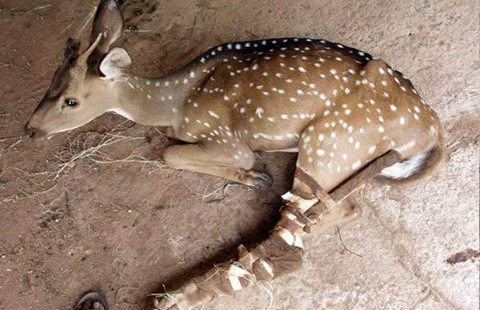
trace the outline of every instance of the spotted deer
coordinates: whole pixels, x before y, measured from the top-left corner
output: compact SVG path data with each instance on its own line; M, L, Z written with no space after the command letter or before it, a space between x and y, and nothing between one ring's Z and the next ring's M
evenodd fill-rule
M79 54L79 42L68 40L64 60L55 73L49 89L26 126L26 132L31 137L40 138L77 128L108 112L114 112L139 124L166 127L171 137L187 143L168 147L163 154L166 166L213 175L250 186L269 187L273 181L266 173L253 170L256 152L298 152L297 169L291 190L283 196L285 203L281 210L281 219L267 240L249 250L240 245L237 260L218 265L204 275L189 282L178 291L154 302L157 309L189 309L224 294L230 294L257 281L268 281L299 268L302 262L302 237L314 228L322 231L353 219L361 213L351 194L372 178L397 183L403 183L424 178L435 172L445 158L445 151L442 127L436 114L420 97L407 78L381 60L359 50L328 41L303 38L283 38L222 44L209 50L171 74L158 78L140 76L131 72L132 61L125 49L111 46L122 34L122 16L118 5L112 0L103 0L98 7L88 48Z

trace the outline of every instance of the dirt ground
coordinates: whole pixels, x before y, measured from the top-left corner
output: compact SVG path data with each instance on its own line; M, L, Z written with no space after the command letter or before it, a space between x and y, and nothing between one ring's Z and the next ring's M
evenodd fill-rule
M54 70L61 60L65 41L68 36L87 37L96 1L32 0L0 1L0 309L70 309L77 298L87 290L102 289L116 309L145 309L148 294L171 288L227 257L239 243L251 244L265 236L276 220L281 194L288 190L295 160L292 155L264 154L259 163L275 180L272 190L257 190L234 184L227 184L219 178L164 168L161 162L163 148L174 143L154 128L140 126L115 115L105 115L84 127L46 141L33 141L21 138L23 127L47 88ZM349 1L267 0L223 1L219 0L147 1L126 1L125 15L128 27L120 44L127 48L134 61L134 71L148 75L160 75L175 69L209 47L229 41L273 37L306 36L332 40L367 51L384 59L409 77L426 100L437 112L445 125L450 159L442 171L430 181L409 189L369 186L364 197L362 218L329 234L307 237L304 269L262 288L249 288L238 295L207 305L204 309L411 309L478 309L479 291L479 258L471 258L479 249L479 171L480 117L479 2L474 0Z

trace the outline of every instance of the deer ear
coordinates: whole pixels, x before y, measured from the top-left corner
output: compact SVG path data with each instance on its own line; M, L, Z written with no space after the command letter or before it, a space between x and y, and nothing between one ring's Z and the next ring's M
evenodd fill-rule
M99 68L101 72L105 75L105 78L117 81L124 81L127 77L130 71L131 67L132 61L129 55L125 50L121 48L115 47L108 53L102 61Z
M95 41L99 34L102 34L102 39L97 47L96 46L95 54L102 56L108 52L110 45L114 42L121 36L123 28L123 18L119 6L115 0L101 0L101 1L97 9L93 24L90 42L91 44Z

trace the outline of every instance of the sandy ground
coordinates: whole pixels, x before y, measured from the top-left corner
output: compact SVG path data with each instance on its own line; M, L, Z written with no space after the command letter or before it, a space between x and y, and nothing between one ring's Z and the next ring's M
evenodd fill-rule
M69 36L86 36L95 1L32 0L0 1L0 309L68 309L85 290L102 289L116 309L144 309L148 293L163 291L163 283L171 288L228 256L237 243L254 243L265 235L276 220L280 194L288 190L295 158L290 155L265 154L259 164L273 175L275 183L271 191L256 190L237 185L225 186L224 181L215 177L161 168L162 149L173 143L153 128L139 126L114 115L105 115L83 128L58 136L47 142L20 139L22 128L45 91L56 65L61 61L65 39ZM213 45L229 41L270 37L305 36L328 39L365 50L384 59L409 77L423 96L439 114L445 125L450 159L442 171L430 181L409 189L368 186L364 201L362 218L340 229L343 243L353 254L344 248L336 231L307 238L305 264L301 271L276 281L265 288L247 289L236 297L226 298L208 305L203 309L269 309L302 309L478 309L479 291L479 258L453 264L445 262L449 257L460 252L479 249L479 170L480 116L479 3L473 0L363 1L251 0L237 1L205 0L159 1L153 15L146 11L155 1L148 0L142 5L130 5L125 12L129 27L121 43L133 55L135 72L151 75L161 75L174 69ZM142 16L131 14L137 6L143 8ZM97 149L98 145L106 142L111 144Z

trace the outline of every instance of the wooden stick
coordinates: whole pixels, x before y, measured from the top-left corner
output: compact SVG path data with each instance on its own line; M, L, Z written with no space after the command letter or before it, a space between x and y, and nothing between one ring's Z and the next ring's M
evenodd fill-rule
M381 172L385 168L392 165L401 160L400 154L393 149L370 162L367 166L360 170L328 193L322 188L318 184L314 179L299 168L297 168L296 175L297 178L308 186L320 202L314 205L305 213L309 218L322 215L327 210L329 210L363 186Z
M297 168L295 172L295 177L299 179L299 180L307 185L315 196L329 209L334 207L338 204L337 203L329 194L329 193L324 190L311 176L306 173L300 168L297 167Z
M390 150L390 151L378 157L372 161L366 166L353 175L348 179L334 189L329 193L333 200L339 202L347 197L354 192L359 188L379 174L383 169L401 161L401 157L399 153L394 150Z

